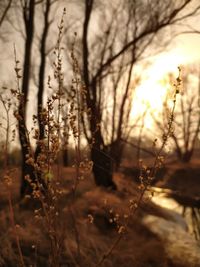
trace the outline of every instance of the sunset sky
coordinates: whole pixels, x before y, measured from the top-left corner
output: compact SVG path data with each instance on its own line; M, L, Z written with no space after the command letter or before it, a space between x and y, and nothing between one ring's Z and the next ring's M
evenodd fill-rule
M180 35L172 40L172 41L168 46L163 48L163 52L147 60L151 63L146 67L145 67L142 73L144 80L142 81L135 94L132 113L132 119L139 114L142 114L147 107L148 106L149 111L157 113L161 110L162 106L162 101L164 98L166 93L166 89L161 82L163 78L164 79L168 72L172 72L177 73L177 67L180 65L184 65L188 63L196 62L200 61L200 34L188 34ZM8 82L13 84L13 79L9 79L11 78L11 71L14 78L13 61L13 46L14 42L18 46L20 42L18 42L19 36L17 37L12 35L9 43L0 46L1 61L2 63L0 67L1 73L1 85L3 86L8 85ZM153 127L153 122L150 115L147 115L145 122L147 129ZM196 28L198 31L198 18L194 18L191 23L191 26ZM21 60L22 57L20 49L19 50L18 56ZM60 14L62 9L60 7L57 11L58 14ZM183 29L186 29L184 25Z
M163 86L162 81L166 76L168 72L172 72L178 75L178 71L177 67L183 65L194 63L200 64L200 33L198 34L187 34L181 35L175 38L171 43L167 50L155 56L152 60L152 64L145 70L146 74L146 78L137 89L133 106L132 115L133 118L138 115L138 112L141 113L146 109L150 112L158 113L162 108L162 102L167 92L167 88ZM147 113L145 121L145 128L150 129L153 127L153 121L150 114Z

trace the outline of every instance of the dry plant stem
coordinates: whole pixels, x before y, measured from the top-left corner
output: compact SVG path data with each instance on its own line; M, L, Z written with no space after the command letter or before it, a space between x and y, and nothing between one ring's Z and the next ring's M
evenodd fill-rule
M79 87L77 77L75 77L76 83L76 88L77 106L77 123L78 135L76 139L75 137L75 144L77 139L77 143L75 147L76 155L76 176L73 188L72 187L73 195L73 201L74 203L76 191L80 174L80 133L79 112ZM60 63L60 68L58 68L58 79L59 89L58 96L59 94L58 101L58 125L60 121L61 111L62 104L61 106L62 87L63 79L61 71L62 70L61 51L61 46L60 48L61 40L61 36L63 24L63 17L62 17L60 25L60 30L58 40L58 44L57 50L58 48L57 60L57 62L58 67ZM78 264L81 260L80 243L80 238L77 225L76 222L76 217L75 217L72 205L70 203L69 208L70 214L73 221L74 231L75 235L75 239L77 247L77 260ZM58 138L60 138L60 126L58 129ZM59 163L58 166L59 168Z
M72 46L71 55L73 70L72 89L74 93L74 95L71 100L73 105L72 105L70 110L71 122L70 124L71 126L74 139L75 147L75 178L74 183L72 189L72 200L71 205L70 203L68 207L70 214L70 215L73 221L74 230L75 238L77 249L77 259L75 260L79 267L81 260L80 236L78 229L77 223L76 222L76 218L74 213L73 206L72 206L75 201L77 188L79 183L81 172L80 174L81 154L81 127L80 122L83 114L81 113L83 112L81 108L82 107L81 96L81 90L80 86L82 86L82 85L79 78L80 74L80 72L77 59L76 58L74 53L74 49L76 37L76 32L74 35L74 41Z
M81 156L81 152L80 148L81 142L80 138L81 132L80 122L81 118L81 110L80 112L81 106L80 87L80 82L78 76L79 72L79 68L77 60L74 53L74 49L76 37L76 33L74 37L74 42L73 42L71 55L73 67L74 80L76 97L77 105L77 112L76 116L77 120L77 136L74 136L75 143L76 159L76 177L73 189L74 199L75 197L76 191L78 184L78 183L80 176L80 170Z
M75 267L80 267L80 265L78 264L71 251L67 246L66 249L67 249L69 254L70 254L70 258L72 261Z
M77 186L78 186L78 182L80 175L80 137L78 133L77 141L76 152L76 175L75 182L73 188L73 201L75 201ZM71 206L69 207L72 218L74 225L75 236L76 240L77 248L77 256L79 260L81 258L80 243L80 238L78 229L76 223L76 219L72 208ZM79 117L78 118L78 132L79 134L80 132Z
M138 198L137 202L135 203L134 208L129 210L128 219L126 223L123 227L124 231L119 232L117 237L110 248L109 249L101 258L97 264L95 265L96 267L101 266L101 265L105 260L107 258L111 255L113 251L117 246L119 244L125 233L125 229L128 227L130 220L132 214L133 216L139 207L141 203L147 188L146 188L142 190L139 197Z
M62 106L61 103L61 99L63 88L62 60L61 53L62 48L61 47L61 40L62 36L65 11L64 8L60 23L58 27L59 31L57 41L56 47L54 52L56 56L56 61L54 64L55 68L54 75L58 83L58 89L56 93L56 98L58 102L58 108L56 121L57 137L58 147L57 156L58 154L57 161L57 178L59 182L61 170L60 167L60 140L61 130L60 126L61 110ZM55 267L59 266L60 253L61 245L61 241L58 232L57 218L54 213L53 215L50 209L48 211L45 205L46 204L48 205L48 209L55 205L52 199L51 188L49 183L47 195L46 202L45 204L43 200L42 201L43 210L45 215L46 224L48 227L48 232L50 240L51 248L51 253L50 264ZM49 153L50 149L51 127L50 123L51 105L53 104L49 99L48 103L47 114L47 126L48 130L47 139L47 150L48 148L47 163L48 173L49 175L51 165L50 160L50 155Z
M7 188L7 193L9 208L10 221L13 229L15 240L17 247L18 252L20 260L20 265L23 267L25 267L21 248L19 238L17 231L15 222L14 213L13 207L11 194L10 187L9 185L10 181L4 181L8 184L6 184ZM9 165L8 160L9 142L10 123L10 113L9 115L10 109L10 103L7 104L7 106L1 94L0 99L1 103L2 102L4 109L6 113L6 129L5 127L6 132L5 149L4 154L5 152L4 165L4 176L8 176L8 179L12 179L9 176Z
M142 136L143 132L145 123L145 119L147 111L146 109L145 111L142 115L142 123L139 131L139 135L137 145L137 154L136 152L137 164L139 168L139 163L141 152L141 150Z
M62 32L61 29L62 25L61 22L59 28L59 34L57 46L57 63L58 81L58 107L57 124L57 131L59 147L60 150L60 125L61 107L61 102L62 86L63 80L61 71L62 71L61 51L60 43L61 41L61 36ZM60 176L60 151L58 151L58 156L57 173L57 177L59 180ZM61 21L63 20L63 16L62 19Z
M152 170L150 173L150 177L155 177L158 167L157 169L157 163L158 163L160 159L159 159L165 146L167 142L169 137L171 136L174 119L175 110L177 97L177 94L179 94L179 89L181 82L181 70L179 66L178 71L179 69L179 74L176 80L174 96L173 97L173 104L169 120L168 125L167 133L164 135L162 144L159 150L156 155Z
M77 249L77 261L79 266L79 262L81 261L81 254L80 241L80 237L76 221L76 217L75 216L72 208L70 204L69 208L70 214L73 222L74 230L75 238Z
M107 258L111 255L113 251L117 246L121 240L128 226L130 221L131 215L134 215L140 206L142 202L145 192L148 190L149 184L145 183L137 200L132 207L133 208L130 207L127 221L126 222L123 227L123 231L117 233L119 234L114 242L107 252L104 254L96 265L96 267L101 265L105 260ZM156 155L155 160L153 166L153 168L148 177L155 177L158 168L157 165L159 161L159 158L171 134L174 119L174 115L176 104L176 99L177 95L179 92L180 80L181 82L180 75L180 68L178 68L179 70L179 75L177 79L176 78L177 83L175 87L174 99L173 100L173 105L170 116L168 126L167 132L164 137L163 140L162 144L157 154Z
M59 182L60 178L61 169L60 162L60 148L61 128L60 123L61 125L61 111L62 107L61 98L63 94L63 78L62 69L61 40L63 31L64 17L66 11L64 8L62 17L60 23L58 27L59 31L58 35L57 42L54 53L56 56L56 60L54 63L54 76L58 84L58 88L55 94L52 98L48 100L47 105L47 163L48 175L51 168L52 161L51 148L51 136L53 137L51 121L52 121L52 117L53 103L54 105L56 100L58 104L57 115L54 121L54 126L56 130L56 134L57 150L53 152L55 152L57 156L57 179ZM60 260L61 252L64 236L60 236L59 231L60 231L59 226L59 222L56 213L53 211L56 210L56 202L54 193L54 189L51 185L51 181L48 181L46 199L41 198L42 205L45 219L45 224L47 227L48 233L50 240L51 247L50 266L56 267L60 266ZM50 209L53 208L53 210Z
M9 140L10 124L10 115L9 117L10 106L7 106L4 99L3 98L1 94L0 96L0 100L3 105L4 109L6 113L6 127L2 129L4 129L6 133L5 147L4 152L5 155L4 158L4 169L6 172L8 165L8 154Z
M45 222L45 226L47 227L47 231L49 235L51 248L51 265L49 266L58 267L59 267L59 261L58 263L59 255L59 250L60 246L59 245L59 241L56 234L56 226L54 223L55 218L52 218L52 216L49 212L46 207L46 203L43 202L45 201L41 198L40 200L41 202L44 214ZM51 196L48 194L47 198L49 199Z
M76 96L77 104L77 136L74 136L75 142L76 162L76 174L74 184L72 189L73 195L73 203L75 200L76 196L76 192L80 176L80 169L81 155L80 144L81 146L80 137L81 132L80 121L80 115L81 117L80 110L80 105L81 107L80 98L79 85L80 83L77 76L78 75L77 70L78 72L78 64L76 59L74 55L74 45L73 43L72 52L73 69L74 75L74 79ZM81 259L80 236L76 222L76 219L73 210L72 206L70 204L69 209L70 213L73 221L75 237L77 249L77 253L78 265L81 260Z
M17 247L20 259L20 265L21 267L25 267L24 260L23 261L23 256L20 244L20 242L16 227L14 216L14 212L13 208L12 199L11 195L10 188L6 189L8 190L8 199L9 205L10 219L13 229L14 234Z
M122 236L124 235L120 234L119 235L114 242L107 252L106 252L95 266L97 267L102 265L101 264L105 261L106 257L107 258L111 255L113 251L117 246L122 238Z

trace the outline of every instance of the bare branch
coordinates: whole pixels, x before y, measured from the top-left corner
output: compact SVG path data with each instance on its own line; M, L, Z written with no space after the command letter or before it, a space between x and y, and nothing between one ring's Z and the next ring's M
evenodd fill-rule
M9 9L10 9L12 2L12 0L9 0L9 1L0 19L0 27L1 27L5 18L7 14Z

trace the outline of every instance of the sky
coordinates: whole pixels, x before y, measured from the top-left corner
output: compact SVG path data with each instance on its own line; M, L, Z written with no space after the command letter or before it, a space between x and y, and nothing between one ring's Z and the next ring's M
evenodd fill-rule
M146 70L146 79L142 83L137 89L135 94L135 98L133 102L133 107L131 117L134 120L138 113L142 114L147 108L147 113L145 121L145 130L152 129L154 124L150 111L157 115L162 109L162 102L166 95L168 88L165 87L161 81L166 78L167 74L170 72L174 73L177 78L178 72L178 66L190 64L195 63L200 63L200 34L185 34L177 37L172 41L168 50L157 55L152 59L152 63Z
M145 75L146 78L138 88L135 94L135 98L133 103L133 107L131 117L132 119L139 114L138 113L142 114L146 108L147 108L157 114L162 108L162 101L165 96L166 92L166 88L164 88L160 81L166 76L168 72L172 72L177 73L177 67L180 65L184 65L196 61L200 61L200 34L184 34L186 35L181 35L172 40L166 51L159 54L151 58L151 64L144 70L146 74ZM8 75L10 78L10 69L13 69L13 45L16 40L15 39L6 46L0 46L0 53L2 56L0 60L1 62L0 70L1 74L0 85L3 86L7 84ZM151 118L150 114L146 118L145 123L146 129L153 129L153 121ZM195 18L192 23L192 26L198 26L198 18ZM10 61L12 58L12 63L7 64L8 60ZM19 52L19 58L21 55ZM13 72L13 78L14 76L14 70ZM57 11L60 13L60 10Z

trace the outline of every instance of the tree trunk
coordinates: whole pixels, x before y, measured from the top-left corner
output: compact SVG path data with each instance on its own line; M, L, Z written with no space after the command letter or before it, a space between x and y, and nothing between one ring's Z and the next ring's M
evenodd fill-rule
M22 174L21 173L22 180L21 184L20 193L21 197L24 197L26 195L30 195L32 192L32 188L29 181L26 179L28 178L27 175L28 175L30 180L34 182L35 182L34 167L31 165L27 164L25 159L22 159L22 168L21 166Z
M93 162L93 172L96 185L100 186L109 187L116 189L116 186L113 181L113 163L111 159L107 154L103 140L101 132L97 125L101 122L101 116L96 97L97 87L95 78L91 83L89 73L88 64L89 60L88 37L88 29L94 2L93 0L85 0L85 18L83 26L83 33L82 40L83 48L82 46L83 64L83 77L87 91L86 98L87 105L88 109L91 109L92 115L90 122L89 120L91 136L94 141L91 145L91 159ZM93 97L90 96L93 95Z
M187 163L190 162L191 158L192 158L193 152L194 151L190 150L185 152L182 154L181 160L183 163Z
M91 151L91 159L93 162L93 172L96 185L105 187L109 187L115 190L117 188L114 182L113 181L113 163L114 163L112 158L110 155L108 147L104 145L102 136L100 128L98 128L95 132L93 128L94 138L94 143L92 144ZM94 125L96 124L91 124Z
M113 169L114 171L118 171L119 170L122 159L122 156L124 148L124 144L122 144L121 140L117 140L113 142L110 146L110 153L109 153L111 157L113 160L113 165L114 163Z
M185 163L186 163L190 162L194 151L192 150L194 149L187 150L183 152L181 149L182 148L176 147L176 150L177 156L180 161L180 162Z
M68 152L67 148L64 148L62 155L63 159L63 166L66 167L69 165Z
M116 188L116 186L114 182L113 181L113 162L112 158L108 155L104 149L100 149L95 146L92 146L91 151L91 158L93 162L93 172L96 185L100 186L109 187L115 190Z
M48 21L50 9L51 5L50 0L46 0L46 7L44 15L44 26L42 34L41 42L40 47L40 59L39 78L38 86L37 103L37 114L38 118L39 134L39 140L43 140L45 136L45 126L44 126L42 113L43 107L43 98L45 86L45 77L46 57L46 42L48 34L49 26L49 21ZM40 153L41 153L41 149L40 145L37 145L35 153L35 161L37 161L37 159Z
M33 166L27 163L27 159L30 155L29 156L30 150L30 146L29 139L27 134L26 119L26 114L29 86L30 71L31 63L31 51L33 39L34 29L34 17L35 5L34 0L30 0L28 7L24 7L23 11L26 34L25 50L23 70L22 93L21 99L20 100L19 107L18 111L20 119L18 123L19 136L21 148L22 156L21 174L22 176L21 188L20 192L22 197L27 193L31 192L32 189L30 184L25 177L29 176L31 180L35 181Z

